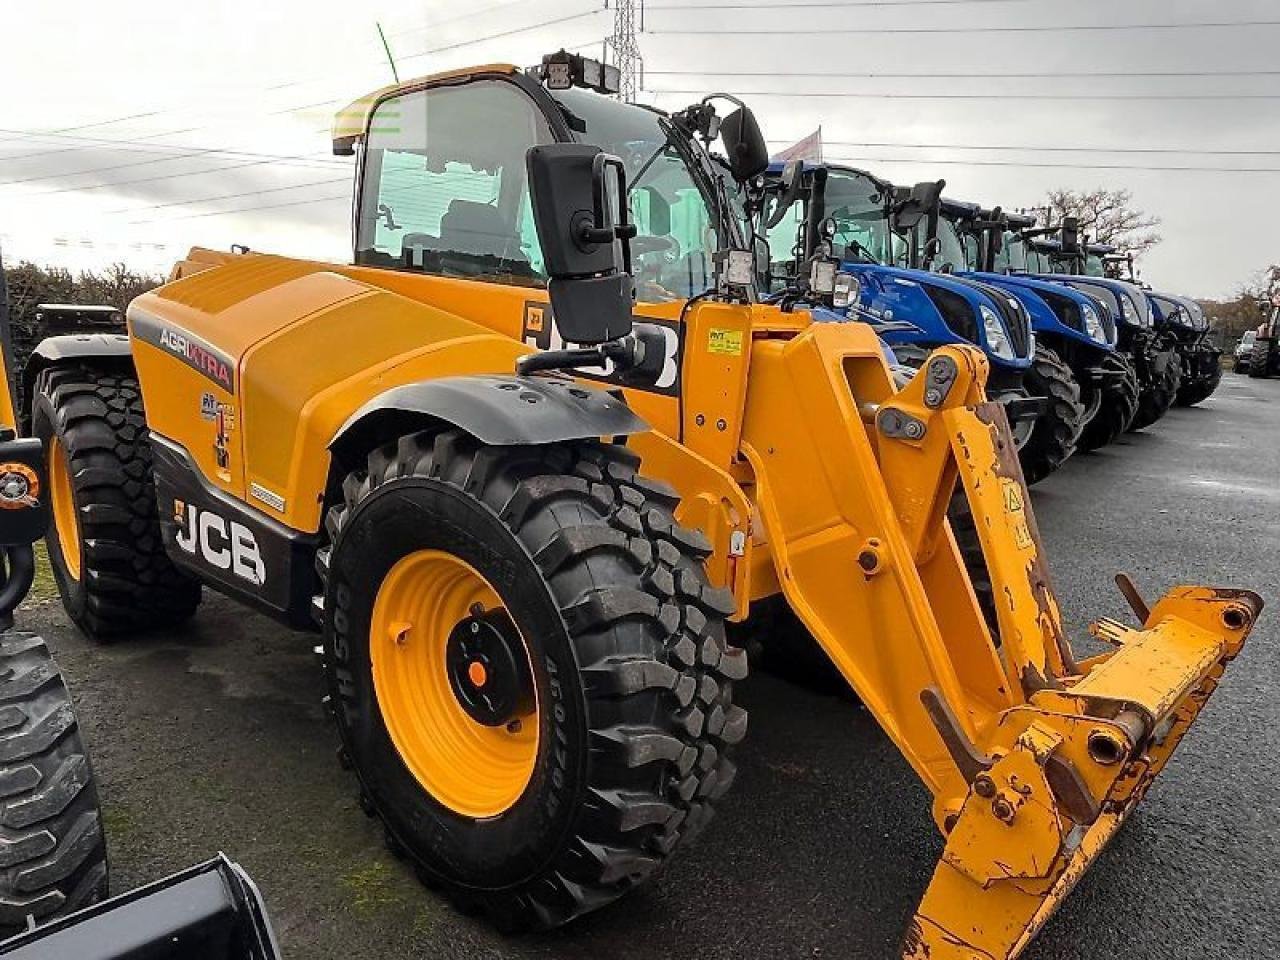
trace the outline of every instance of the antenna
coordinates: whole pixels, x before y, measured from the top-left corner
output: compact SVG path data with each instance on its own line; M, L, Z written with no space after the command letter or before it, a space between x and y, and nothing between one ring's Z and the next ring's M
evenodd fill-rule
M398 84L400 82L396 65L387 40L380 22L375 22L376 27L393 75L394 82Z
M613 50L614 60L621 77L619 99L628 103L635 102L638 91L643 88L643 60L636 37L637 10L640 18L640 32L643 32L643 0L613 0L615 13L613 35L605 43Z

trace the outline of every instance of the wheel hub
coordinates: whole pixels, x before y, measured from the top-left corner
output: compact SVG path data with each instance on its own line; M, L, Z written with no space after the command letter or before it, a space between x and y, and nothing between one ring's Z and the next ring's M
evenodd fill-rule
M502 610L489 611L477 610L454 626L447 640L446 661L451 690L464 710L476 722L489 727L505 726L533 711L534 697L527 659L522 642L509 616Z

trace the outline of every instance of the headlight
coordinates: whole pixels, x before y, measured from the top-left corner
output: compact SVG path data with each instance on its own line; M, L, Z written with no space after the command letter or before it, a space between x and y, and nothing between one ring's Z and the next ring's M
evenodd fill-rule
M1092 338L1103 343L1107 343L1107 337L1098 314L1091 305L1086 303L1081 306L1081 313L1086 333Z
M833 306L838 309L843 309L857 304L860 298L860 284L858 278L850 273L841 272L836 274L834 282L833 299Z
M1128 296L1121 294L1116 298L1120 301L1122 314L1125 320L1132 325L1142 327L1150 326L1151 322L1149 318L1144 319Z
M995 355L1008 360L1014 360L1015 356L1012 346L1003 324L996 312L986 305L981 303L979 309L987 345Z

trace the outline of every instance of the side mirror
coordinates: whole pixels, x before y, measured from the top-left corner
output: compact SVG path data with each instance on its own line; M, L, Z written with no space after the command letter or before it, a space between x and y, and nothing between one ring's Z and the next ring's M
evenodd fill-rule
M942 193L946 185L944 180L933 182L918 183L907 192L900 190L894 217L898 230L905 232L914 229L923 218L932 214L939 206Z
M785 164L780 179L781 192L778 196L775 209L765 225L765 229L772 229L778 225L798 199L802 190L803 178L800 160L791 160Z
M631 332L634 295L630 258L630 239L636 235L636 227L628 221L626 174L621 160L594 146L558 143L531 147L526 155L533 216L549 280L548 287L554 318L561 336L571 344L596 345L624 337ZM613 172L614 191L609 191L609 171Z
M1078 219L1073 217L1065 217L1062 223L1060 241L1062 253L1075 256L1081 252L1079 224Z
M726 151L731 173L737 182L745 182L765 172L770 162L768 147L755 116L749 108L742 105L726 116L720 123L720 133Z

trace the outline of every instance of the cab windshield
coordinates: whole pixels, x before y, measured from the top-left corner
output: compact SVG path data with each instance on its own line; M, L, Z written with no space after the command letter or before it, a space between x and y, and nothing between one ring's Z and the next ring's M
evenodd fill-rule
M1044 251L1037 248L1032 244L1027 244L1026 249L1026 255L1027 271L1031 273L1046 274L1058 272L1050 256Z
M831 168L828 175L825 194L825 215L834 221L835 231L833 242L835 255L847 259L886 263L893 258L893 239L888 223L888 199L884 187L871 177L857 171Z
M1021 235L1011 231L1005 231L1000 250L996 254L994 260L994 267L997 273L1016 273L1028 271L1028 246L1026 240Z
M622 158L628 178L630 212L638 231L631 244L638 300L653 302L686 299L714 287L713 254L720 248L722 239L706 178L691 171L687 145L662 113L621 103L586 91L574 89L555 93L555 99L574 117L579 139Z
M866 262L891 262L891 250L895 240L888 227L888 198L882 186L869 176L853 170L829 169L824 196L824 216L833 223L832 254L839 259ZM807 205L799 202L792 205L778 223L766 232L774 278L786 277L795 267L796 261L802 258ZM770 218L772 210L767 204L764 214L766 220ZM769 201L775 204L779 198L775 195Z
M938 250L930 265L933 270L945 273L965 270L967 266L966 249L954 223L944 218L938 220L937 235L939 243ZM927 223L923 218L917 228L922 241L927 230Z
M1101 256L1097 254L1089 253L1085 262L1085 275L1093 277L1104 277L1105 273L1105 269L1103 260Z

